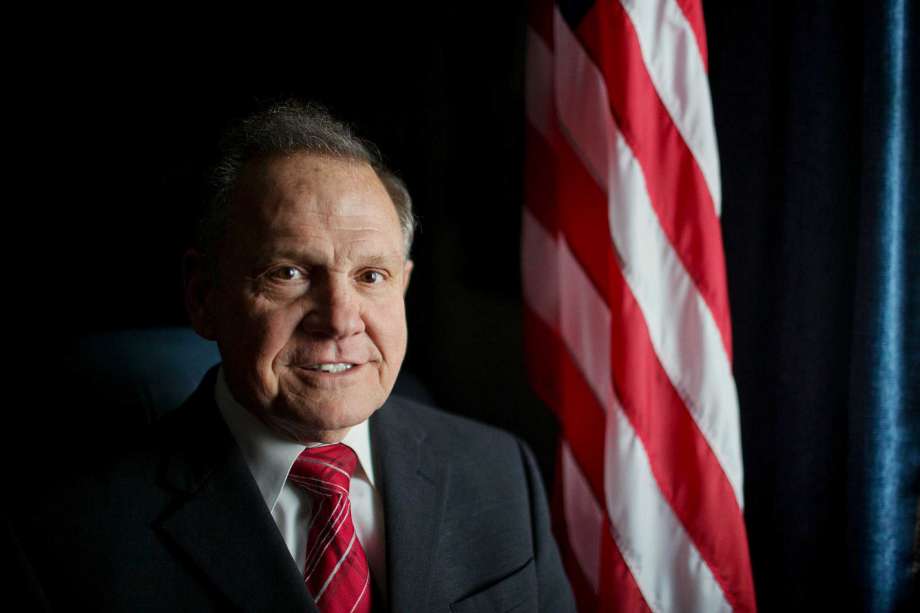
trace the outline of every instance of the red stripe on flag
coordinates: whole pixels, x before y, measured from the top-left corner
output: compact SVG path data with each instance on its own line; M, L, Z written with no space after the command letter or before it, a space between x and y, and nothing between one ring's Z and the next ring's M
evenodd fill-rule
M722 338L726 353L731 361L731 328L720 223L704 177L694 157L660 99L646 70L637 36L629 17L619 2L596 2L581 21L576 32L577 37L604 77L613 115L617 125L643 171L650 200L665 234L711 311Z
M676 3L680 8L692 30L696 39L704 69L708 72L708 55L707 40L705 32L704 17L701 3L697 0L676 0Z
M541 400L554 410L556 415L561 421L562 411L563 383L558 377L564 349L546 324L525 305L523 316L523 321L525 360L531 384Z
M651 612L639 589L612 536L609 524L605 524L600 536L601 542L601 557L600 576L609 579L601 582L598 597L600 611L625 611L638 613Z
M525 171L529 179L525 184L524 195L528 208L550 234L556 234L559 228L559 208L556 196L555 170L555 156L551 144L547 142L541 133L528 122L526 122L525 135L527 154L525 161Z
M551 367L557 369L553 375L558 382L557 415L560 419L563 435L568 440L572 452L594 495L597 506L604 509L604 447L606 414L561 340L557 331L553 330L526 306L524 312L525 332L533 338L541 351L528 359L531 375L543 373ZM542 365L538 363L549 357Z
M730 484L720 464L677 393L655 354L641 310L624 279L613 250L609 232L606 197L568 145L557 148L557 188L560 201L578 205L561 207L563 233L572 251L611 309L613 334L611 346L614 387L626 414L646 450L659 487L726 594L727 600L739 610L753 600L753 587L749 571L746 535L742 514Z

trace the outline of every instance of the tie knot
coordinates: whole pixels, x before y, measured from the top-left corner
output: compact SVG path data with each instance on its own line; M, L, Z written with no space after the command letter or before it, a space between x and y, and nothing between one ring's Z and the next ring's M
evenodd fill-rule
M307 487L319 481L330 484L338 488L343 488L347 494L350 484L350 479L357 465L358 460L355 452L345 444L336 444L307 448L298 456L291 469L289 477L299 485Z

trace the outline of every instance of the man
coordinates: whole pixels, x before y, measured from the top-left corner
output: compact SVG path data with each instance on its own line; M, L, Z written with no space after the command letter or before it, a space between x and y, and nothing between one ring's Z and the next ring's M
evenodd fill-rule
M575 609L549 529L543 489L530 452L511 435L389 395L405 355L407 334L403 298L413 269L409 254L414 226L410 198L402 184L346 127L318 108L287 103L249 118L228 134L214 176L214 196L202 223L198 247L185 256L187 310L196 332L218 343L222 360L184 405L158 423L149 437L97 476L54 486L18 538L24 578L35 601L51 609L87 606L93 610L396 611L566 611Z

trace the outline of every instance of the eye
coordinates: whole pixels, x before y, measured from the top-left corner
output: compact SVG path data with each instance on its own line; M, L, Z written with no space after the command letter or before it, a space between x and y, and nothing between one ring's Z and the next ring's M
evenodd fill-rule
M268 273L268 277L272 280L281 281L297 281L303 279L305 276L304 272L298 268L293 266L281 266L272 270Z
M360 281L364 283L371 284L377 284L381 283L386 279L385 274L378 270L368 270L362 272L359 277Z

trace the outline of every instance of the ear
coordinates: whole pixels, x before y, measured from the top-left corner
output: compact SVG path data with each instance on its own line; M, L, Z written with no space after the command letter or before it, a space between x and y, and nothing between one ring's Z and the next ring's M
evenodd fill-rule
M403 279L403 291L404 296L408 288L411 276L412 271L414 267L414 263L411 259L407 259L404 264Z
M206 257L195 249L190 249L184 254L182 263L183 273L185 306L193 329L201 336L209 340L216 340L216 325L213 306L214 300L215 282L213 278L213 272Z

